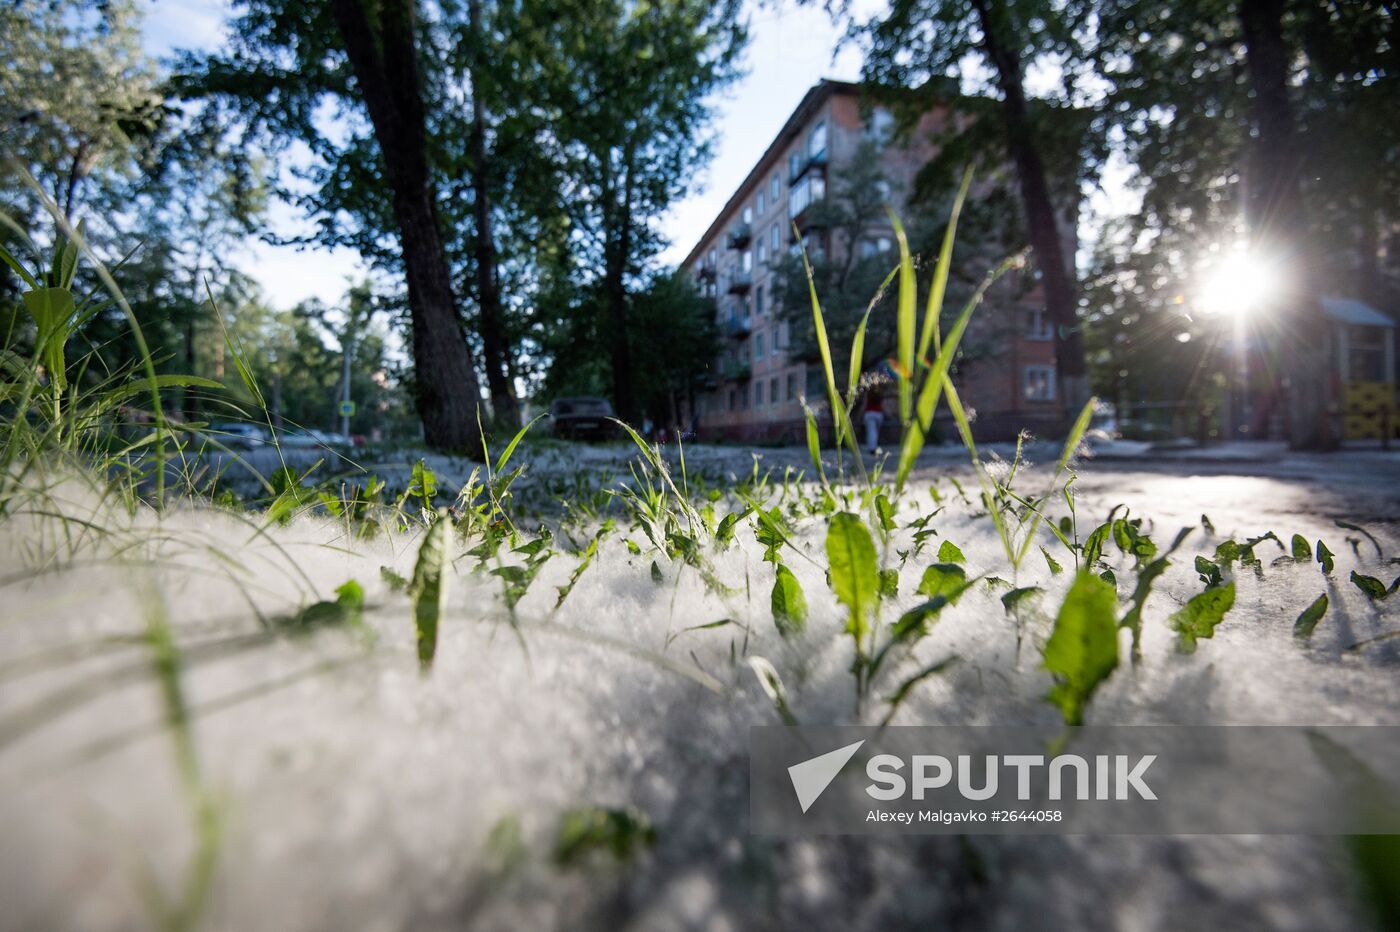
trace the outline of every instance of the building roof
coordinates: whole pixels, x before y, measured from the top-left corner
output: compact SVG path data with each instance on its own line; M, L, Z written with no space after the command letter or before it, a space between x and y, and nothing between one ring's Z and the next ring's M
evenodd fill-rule
M1321 301L1324 313L1334 320L1350 325L1395 328L1396 324L1392 319L1373 307L1358 300L1328 296L1324 296Z
M690 266L701 252L703 247L717 231L722 223L747 195L760 176L760 169L766 165L771 157L784 148L799 134L801 128L816 110L835 93L858 94L862 86L856 83L826 79L822 79L807 92L769 145L682 262L683 267Z

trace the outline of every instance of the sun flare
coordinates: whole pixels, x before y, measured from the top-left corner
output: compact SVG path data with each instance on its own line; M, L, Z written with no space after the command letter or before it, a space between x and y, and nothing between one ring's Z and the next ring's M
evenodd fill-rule
M1233 316L1248 315L1266 304L1279 294L1286 273L1274 262L1239 249L1224 256L1204 270L1199 291L1201 307L1208 312Z

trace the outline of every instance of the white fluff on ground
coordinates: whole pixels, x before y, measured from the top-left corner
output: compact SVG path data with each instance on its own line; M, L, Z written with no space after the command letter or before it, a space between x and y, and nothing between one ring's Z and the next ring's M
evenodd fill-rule
M144 631L152 612L163 611L179 642L200 768L224 825L205 926L235 929L857 928L954 925L993 929L1355 928L1367 919L1344 846L1336 839L1298 837L769 839L748 835L747 727L777 721L743 656L765 656L782 675L794 714L806 723L854 722L851 647L823 571L824 521L802 521L786 558L812 605L805 635L779 638L768 605L773 572L746 521L729 548L706 553L731 595L711 592L696 572L655 553L636 529L611 534L560 610L552 608L578 557L550 558L511 617L500 585L459 542L435 667L419 675L409 600L386 584L380 567L410 576L421 531L356 540L339 521L308 517L263 530L252 519L209 508L130 516L60 489L63 510L88 526L34 514L6 519L0 616L0 928L126 929L152 923L147 877L171 896L187 878L195 839ZM1162 544L1191 524L1197 528L1147 602L1142 665L1120 667L1091 703L1091 723L1400 724L1396 640L1349 653L1347 646L1397 628L1396 599L1373 603L1346 580L1353 567L1386 579L1396 574L1364 540L1354 552L1336 518L1363 524L1395 555L1400 505L1392 473L1363 470L1300 480L1283 464L1240 466L1266 475L1180 474L1185 467L1084 465L1076 484L1081 536L1124 502ZM1014 724L1055 720L1037 650L1072 573L1053 576L1034 547L1014 583L1046 587L1017 656L1015 626L992 589L980 583L947 612L899 669L907 672L951 654L962 659L944 675L927 680L897 714L897 723ZM1236 606L1194 655L1179 654L1164 619L1200 588L1190 557L1268 530L1326 540L1338 558L1331 580L1315 564L1269 566L1278 549L1263 545L1264 578L1240 570ZM944 496L935 539L902 569L896 612L916 604L918 577L945 538L962 548L970 571L1012 578L990 522L960 501L945 475L974 486L967 468L926 469L899 511L901 525L931 508L930 480ZM552 860L561 813L586 805L639 810L656 826L656 844L625 864L602 855L565 868ZM352 630L270 635L260 622L324 598L349 578L364 585L374 646ZM545 450L526 477L544 487L582 470L616 469L617 457ZM1333 605L1307 646L1291 636L1296 615L1325 590ZM696 449L694 469L748 474L748 455ZM775 450L763 462L800 467L801 455ZM889 553L910 547L911 531L901 528ZM1215 523L1214 538L1198 527L1203 512ZM735 624L686 632L725 617Z

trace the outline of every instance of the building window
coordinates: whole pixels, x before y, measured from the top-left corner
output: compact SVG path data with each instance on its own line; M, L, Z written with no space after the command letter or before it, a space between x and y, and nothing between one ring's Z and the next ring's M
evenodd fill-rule
M797 400L797 378L795 374L789 373L786 377L786 398L788 402L793 402Z
M802 165L802 154L799 152L794 152L789 155L788 162L790 179L795 178L801 169Z
M755 290L755 299L754 304L756 316L762 316L764 312L764 292L762 286L758 286Z
M1027 318L1025 335L1028 340L1047 341L1054 339L1054 330L1045 311L1041 309L1032 309L1027 312Z
M717 264L717 249L711 248L708 254L708 265L713 269Z
M877 107L870 113L865 122L864 129L864 135L878 144L886 144L892 139L894 127L894 117L890 111L882 107Z
M754 405L756 408L762 406L763 402L763 383L761 380L754 383Z
M771 344L770 353L774 356L778 356L780 347L779 338L780 333L779 329L779 325L775 324L772 328L771 333Z
M740 405L741 409L748 409L748 387L744 386L739 391Z
M766 192L760 190L757 194L755 211L758 216L763 215L766 209Z
M1381 327L1351 325L1346 328L1344 345L1346 352L1344 379L1348 382L1387 382L1385 343L1389 332Z
M767 258L767 245L765 241L760 238L757 247L757 261L761 264L765 262Z
M861 240L860 246L861 258L869 258L890 251L893 247L892 240L888 237L883 236Z
M1030 365L1023 368L1023 397L1030 401L1055 401L1055 368L1051 365Z
M769 405L776 406L779 402L779 379L775 376L770 379L769 386Z
M776 206L780 199L781 193L781 178L780 173L775 172L772 177L770 183L770 201Z
M825 121L816 125L808 137L807 153L809 158L814 159L825 155L827 138Z
M755 360L761 359L764 354L764 334L761 331L754 336L754 356Z
M775 260L781 247L781 231L779 223L774 223L770 230L770 245L774 255Z
M742 216L742 223L747 226L752 223L753 217L753 210L752 206L746 206L743 211Z
M747 273L752 271L753 263L753 255L752 250L745 250L742 255L742 271Z
M731 389L728 394L728 407L731 412L737 410L737 394L735 390Z

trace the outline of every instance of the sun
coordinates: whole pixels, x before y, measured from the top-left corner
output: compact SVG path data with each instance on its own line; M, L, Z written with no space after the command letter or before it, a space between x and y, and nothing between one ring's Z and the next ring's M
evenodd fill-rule
M1286 273L1274 262L1241 249L1226 254L1203 270L1198 294L1201 308L1207 312L1232 316L1246 316L1267 304L1280 293Z

